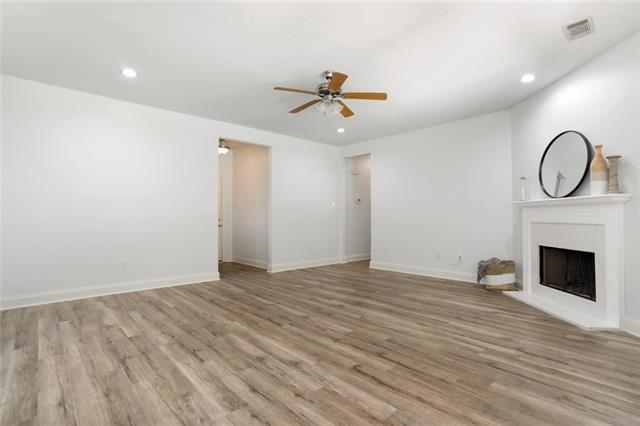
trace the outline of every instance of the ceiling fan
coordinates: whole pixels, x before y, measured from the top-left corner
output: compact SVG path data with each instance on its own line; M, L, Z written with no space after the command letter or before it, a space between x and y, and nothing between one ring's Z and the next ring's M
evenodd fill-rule
M315 91L283 87L275 87L274 90L308 94L317 96L318 98L297 107L288 112L297 113L310 107L317 104L323 115L334 114L340 113L343 117L347 118L353 116L354 112L342 101L346 99L371 100L379 100L383 101L387 99L387 94L379 92L342 92L341 87L348 77L348 75L342 73L331 71L325 71L323 75L326 81L318 86Z

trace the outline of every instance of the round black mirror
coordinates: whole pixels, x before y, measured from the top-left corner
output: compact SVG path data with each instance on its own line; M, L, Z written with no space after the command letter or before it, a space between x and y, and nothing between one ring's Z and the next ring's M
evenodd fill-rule
M539 166L539 179L541 187L545 194L553 198L567 197L577 190L586 177L591 159L591 145L584 135L575 131L565 131L556 136L549 144L545 150Z

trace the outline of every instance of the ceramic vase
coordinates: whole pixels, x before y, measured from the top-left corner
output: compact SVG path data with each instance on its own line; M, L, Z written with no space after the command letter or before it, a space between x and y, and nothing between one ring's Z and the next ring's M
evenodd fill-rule
M607 162L602 153L602 149L603 145L595 145L596 152L590 166L590 177L591 195L599 195L606 194L608 189L608 169Z
M619 164L620 155L615 155L611 156L607 156L609 167L608 193L613 194L620 193L619 182L618 178Z

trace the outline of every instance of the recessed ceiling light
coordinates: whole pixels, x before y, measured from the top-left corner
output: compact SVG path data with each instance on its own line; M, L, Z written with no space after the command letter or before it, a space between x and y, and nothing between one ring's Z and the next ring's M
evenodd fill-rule
M530 73L527 73L522 76L520 80L523 83L527 83L531 82L535 80L535 75Z
M344 133L345 131L345 129L343 128L338 128L337 131L339 133Z
M129 78L136 78L138 75L137 71L131 68L124 68L121 70L121 74L126 77Z

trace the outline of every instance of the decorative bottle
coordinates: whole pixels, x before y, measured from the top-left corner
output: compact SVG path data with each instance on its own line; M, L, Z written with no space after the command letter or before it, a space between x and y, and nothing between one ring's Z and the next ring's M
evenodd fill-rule
M606 194L608 189L608 168L607 163L602 153L602 149L603 145L595 145L596 152L590 166L590 177L591 195L599 195Z
M521 176L523 177L520 177L520 191L521 189L520 196L520 201L526 201L527 199L527 179L525 176Z

